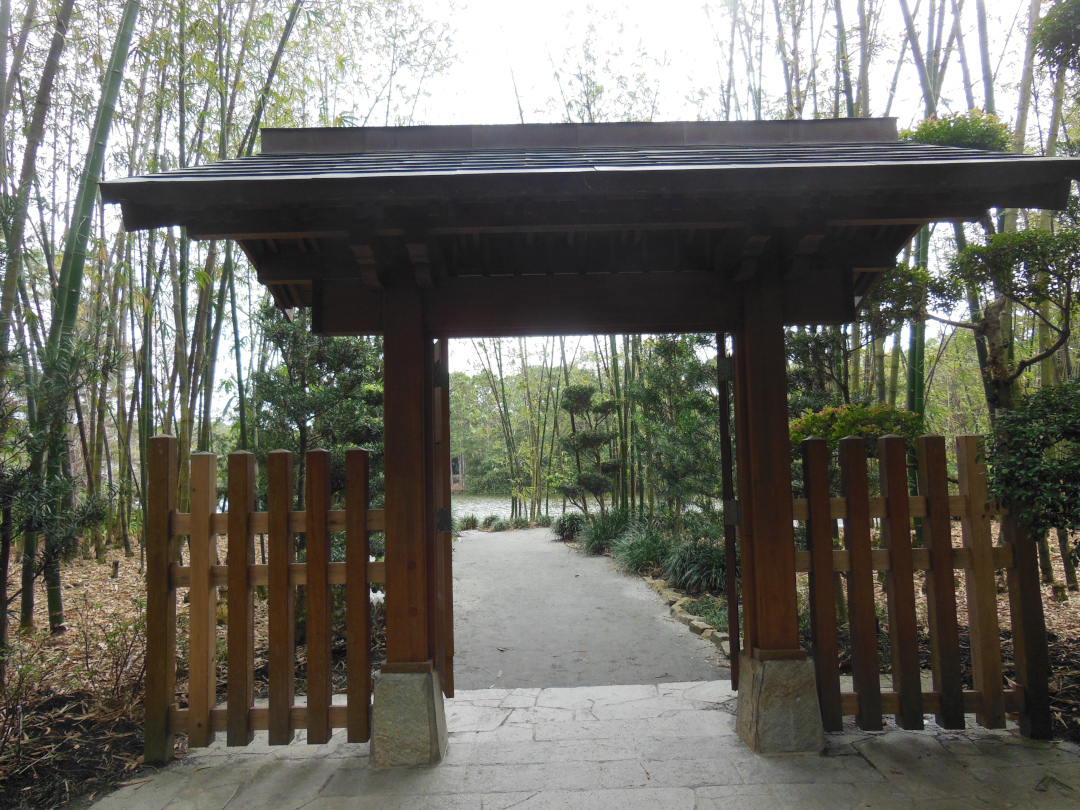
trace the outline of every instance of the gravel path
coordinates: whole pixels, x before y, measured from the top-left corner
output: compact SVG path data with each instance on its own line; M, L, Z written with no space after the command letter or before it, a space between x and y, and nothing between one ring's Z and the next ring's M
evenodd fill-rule
M464 532L454 545L455 683L457 689L594 686L729 679L729 669L716 666L724 658L712 643L700 639L669 616L666 604L637 577L619 573L609 558L588 557L554 539L548 529L496 532Z

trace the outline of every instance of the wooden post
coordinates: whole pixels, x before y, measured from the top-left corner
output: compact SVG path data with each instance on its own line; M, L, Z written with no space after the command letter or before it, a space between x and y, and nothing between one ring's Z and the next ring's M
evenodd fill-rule
M210 453L196 453L191 456L190 496L191 524L189 539L190 560L188 747L203 747L213 742L215 735L210 723L210 711L216 703L216 622L217 588L211 585L211 566L216 564L216 535L212 534L211 520L216 511L217 455Z
M452 583L452 547L453 533L449 525L451 502L451 446L450 421L449 358L448 339L440 338L435 345L434 435L435 443L434 455L435 507L446 520L445 525L436 526L437 560L436 570L438 585L436 594L437 616L439 623L438 665L442 689L446 697L454 697L453 661L454 651Z
M865 442L861 437L849 436L840 440L839 447L842 496L847 499L847 517L844 521L844 543L849 552L851 569L848 576L849 619L852 653L852 674L859 707L856 722L860 730L882 730L882 715L873 570L870 537L869 497Z
M906 729L924 729L923 706L918 641L907 470L907 452L904 439L896 435L887 435L878 440L880 491L887 500L887 516L882 522L882 546L890 551L890 566L885 576L894 689L899 693L900 711L894 716L898 725Z
M1003 540L1013 549L1013 565L1008 570L1008 581L1013 639L1013 652L1017 678L1023 691L1023 699L1019 714L1020 731L1023 736L1034 739L1052 739L1052 719L1049 690L1050 665L1040 583L1036 540L1029 535L1026 527L1011 513L1002 519Z
M940 710L936 716L937 723L946 729L963 729L965 725L956 605L945 441L943 436L925 435L918 438L918 473L920 494L926 498L927 516L922 525L924 541L930 550L931 567L927 574L927 598L931 643L931 660L934 688L940 695Z
M328 524L328 511L331 505L330 472L330 453L325 450L311 450L306 455L306 523L307 619L307 740L309 744L322 744L329 741L332 733L329 716L332 699L331 652L331 597L328 580L330 556L330 540Z
M294 739L290 711L294 704L295 674L295 591L289 582L289 568L295 558L295 538L288 525L294 501L294 460L291 451L277 450L267 454L268 570L268 597L269 739L270 745L286 745Z
M976 719L984 728L1005 728L1005 713L1000 634L997 610L997 596L990 515L988 511L987 468L985 462L985 442L980 435L963 435L956 438L956 447L959 493L967 497L968 510L961 520L963 545L971 551L971 567L965 571L968 617L974 688L983 696L976 711Z
M370 553L367 525L367 513L369 497L368 454L366 450L352 448L346 452L346 625L347 647L347 741L358 744L370 740L371 721L371 596L368 566Z
M386 590L386 671L394 670L394 665L431 661L428 636L427 501L427 475L425 410L431 391L425 388L425 346L419 290L403 280L388 287L384 294L384 395Z
M146 527L147 548L146 553L147 604L146 609L145 715L144 760L146 764L161 765L173 758L174 736L169 727L169 711L175 700L176 650L176 595L170 580L169 568L177 557L177 542L171 531L171 519L177 505L178 473L178 446L176 437L161 435L149 439Z
M833 553L833 545L828 463L828 442L821 438L806 438L802 443L803 478L809 513L806 523L807 541L811 556L811 570L809 576L809 594L812 648L812 653L824 731L842 731L843 717L840 695L839 653Z
M735 439L737 481L739 500L738 531L741 568L742 618L743 651L752 652L757 644L757 609L756 582L753 546L753 511L747 507L753 500L749 473L752 461L747 432L747 386L744 382L749 376L746 341L737 333L733 339L734 346L736 383L734 387Z
M254 703L254 609L253 590L249 581L249 566L254 563L254 535L250 528L250 516L255 510L255 457L251 452L241 451L230 454L228 464L228 621L227 629L228 659L227 704L227 743L230 747L247 745L255 738L248 712Z
M718 375L718 394L721 466L721 493L726 510L735 506L730 415L730 385L733 379L734 363L727 363L726 333L717 333L718 370L723 363L723 372ZM725 591L727 606L729 652L731 685L734 690L738 690L740 658L740 644L738 591L736 547L736 516L725 511L724 526L725 561Z
M743 287L744 325L739 344L738 383L742 390L740 404L746 405L738 413L745 452L739 459L740 492L744 520L749 516L750 543L754 559L753 569L756 616L745 646L760 660L806 658L799 641L796 598L795 557L787 400L786 349L782 313L782 284L778 265L764 261Z

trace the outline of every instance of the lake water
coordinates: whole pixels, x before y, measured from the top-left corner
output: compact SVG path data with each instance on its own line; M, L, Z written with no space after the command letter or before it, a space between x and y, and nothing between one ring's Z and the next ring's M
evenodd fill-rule
M511 498L507 495L492 495L461 493L452 494L451 505L451 512L454 520L466 515L474 515L481 520L488 515L495 515L503 519L509 519L511 515ZM553 518L560 517L562 508L562 497L552 499L550 503L550 513Z

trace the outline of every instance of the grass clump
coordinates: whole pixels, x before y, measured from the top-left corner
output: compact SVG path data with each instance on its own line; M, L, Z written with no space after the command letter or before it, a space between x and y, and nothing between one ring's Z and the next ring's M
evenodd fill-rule
M689 593L723 590L726 582L726 568L725 551L723 546L706 540L689 540L675 545L663 561L662 567L664 578L674 587Z
M551 527L553 523L553 519L549 514L546 513L537 515L535 523L540 527L546 528Z
M487 528L493 532L500 532L505 531L511 528L511 524L506 520L497 517Z
M495 523L500 520L497 515L492 514L485 517L481 522L481 528L490 530Z
M456 527L457 531L475 530L479 528L480 523L479 518L475 515L469 514L458 519Z
M655 523L644 520L631 521L611 545L611 553L619 567L626 571L653 574L661 569L664 561L671 551L672 543Z
M584 530L587 523L586 516L578 512L568 512L561 516L552 523L551 527L557 539L565 543L573 542Z
M626 511L611 509L605 513L591 516L588 521L584 531L580 536L583 552L592 555L600 555L606 553L614 542L626 528L630 521L629 515Z
M521 530L530 528L529 520L522 516L513 517L509 522L509 528L515 530Z
M723 598L706 594L688 603L683 607L687 612L701 617L705 622L718 631L727 633L728 627L727 602Z

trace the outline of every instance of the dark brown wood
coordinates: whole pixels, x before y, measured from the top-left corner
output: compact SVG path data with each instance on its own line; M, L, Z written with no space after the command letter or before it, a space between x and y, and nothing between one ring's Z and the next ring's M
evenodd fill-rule
M964 435L956 437L956 453L960 496L966 496L968 503L967 514L961 518L963 542L972 555L972 567L965 570L966 596L974 688L984 696L975 718L984 728L1004 728L1006 722L1001 643L997 607L997 591L993 552L993 541L988 501L987 468L985 461L985 442L981 436Z
M295 559L295 538L288 526L294 498L294 460L291 451L278 450L267 453L268 572L268 595L269 741L271 745L287 745L294 737L289 713L294 705L295 619L295 591L289 582L289 567Z
M739 597L738 591L736 515L730 514L729 510L737 511L734 488L730 389L735 374L724 372L718 376L718 393L721 463L721 488L725 509L724 535L725 549L725 590L727 605L729 653L731 685L734 690L738 690L740 663ZM727 356L726 333L717 333L718 367L734 369L734 359Z
M881 495L887 498L888 514L881 524L882 546L890 551L890 568L885 575L885 587L888 604L893 683L894 690L899 694L900 708L894 719L904 729L924 729L923 707L918 640L907 469L907 453L905 441L901 436L889 435L878 439L878 449Z
M756 612L756 637L752 650L774 655L779 652L794 654L800 649L796 600L793 521L787 401L786 352L780 302L775 294L780 285L780 270L774 263L763 263L743 289L744 326L741 337L748 359L739 365L739 385L744 386L746 407L738 416L745 421L746 447L749 453L749 470L740 465L740 480L746 475L750 496L742 502L743 510L752 515L751 531L754 565Z
M228 455L228 603L227 645L228 655L227 708L228 714L227 745L232 746L246 746L255 736L248 717L254 702L254 607L253 590L249 580L249 566L255 563L253 534L250 528L250 516L255 510L255 457L251 452L239 451Z
M332 700L331 655L331 595L328 580L328 565L330 561L330 539L327 513L331 505L330 472L330 452L323 450L311 450L306 455L306 537L307 599L306 612L307 634L307 740L309 744L322 744L329 741L332 731L329 720L329 710Z
M213 742L216 735L210 725L210 711L216 703L216 642L217 588L211 583L211 566L216 564L216 537L211 528L211 522L216 510L217 480L217 456L210 453L196 453L191 455L190 496L191 531L189 537L190 562L189 607L189 714L188 747L204 747Z
M1020 733L1030 739L1052 739L1052 717L1049 691L1050 665L1040 583L1036 539L1029 534L1025 526L1011 514L1002 519L1003 542L1013 547L1014 563L1007 573L1010 601L1014 662L1023 697L1019 712Z
M176 437L161 435L150 438L148 446L148 461L146 529L146 576L147 584L144 718L144 762L149 765L161 765L173 759L174 735L169 726L169 711L175 701L176 649L176 593L170 582L169 568L177 558L178 544L171 531L171 517L177 506L178 460L178 446Z
M419 290L407 284L403 286L389 285L385 293L386 325L384 344L384 409L386 572L386 658L389 663L426 661L432 658L428 635L427 509L428 451L426 446L425 411L430 392L424 385L425 344Z
M812 650L811 655L814 663L819 701L824 731L842 731L843 725L840 691L839 650L833 562L832 521L830 515L829 469L829 452L827 440L819 438L807 438L801 443L804 487L809 513L806 523L807 543L812 561L809 576L809 602Z
M348 742L364 743L370 739L371 721L371 597L368 564L370 554L367 525L367 510L369 499L368 452L361 449L346 450L346 601Z
M924 544L930 549L931 568L927 573L927 601L930 626L931 661L934 689L941 694L940 712L935 715L937 723L946 729L961 729L965 727L963 697L953 562L945 438L937 435L925 435L918 438L918 474L920 494L926 498L927 515L922 522Z
M451 507L451 452L449 366L449 347L447 338L441 338L436 343L435 361L440 365L435 374L434 412L435 444L435 486L436 508L449 511ZM452 698L454 694L454 627L452 563L452 551L453 531L438 532L436 541L439 545L437 573L439 586L437 594L440 636L440 646L438 660L442 688L446 697Z
M757 645L757 599L756 592L755 559L753 548L753 510L747 508L753 497L749 474L752 462L747 427L748 418L747 387L745 383L749 376L748 365L749 360L745 340L737 332L733 337L735 367L734 404L736 463L739 473L737 481L739 500L739 523L738 527L741 568L743 650L752 652Z
M849 619L852 654L852 676L854 689L859 694L859 713L856 717L856 723L860 729L872 731L883 729L873 569L871 555L868 477L866 459L865 439L849 435L839 441L839 451L841 478L841 494L847 501L847 517L844 521L844 543L850 555L851 569L847 576L848 584Z

